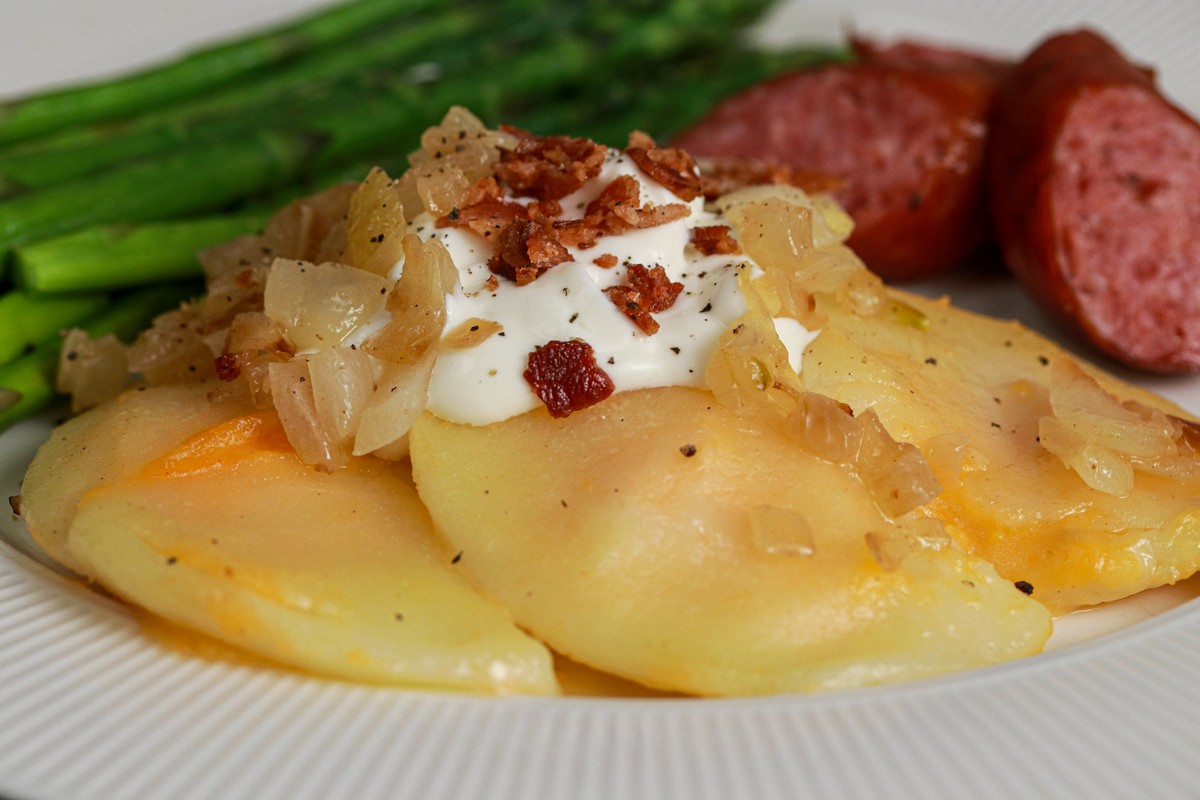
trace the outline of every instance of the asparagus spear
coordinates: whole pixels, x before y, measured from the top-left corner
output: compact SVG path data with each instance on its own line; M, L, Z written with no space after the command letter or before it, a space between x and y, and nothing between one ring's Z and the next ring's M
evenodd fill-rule
M30 352L0 366L0 431L17 421L47 406L56 397L55 372L61 344L61 337L56 333L42 341ZM121 340L130 340L158 314L175 306L182 300L195 293L195 285L165 285L143 290L128 295L83 321L80 326L95 338L112 332Z
M0 203L0 254L17 244L46 238L93 224L155 220L220 208L254 191L279 186L301 173L310 157L322 147L317 133L298 132L291 134L264 131L242 139L212 143L106 173L98 177L60 185Z
M6 363L62 329L76 324L81 320L96 313L106 305L109 299L102 294L65 294L54 296L45 296L26 291L14 290L0 295L0 364Z
M371 95L334 102L309 116L299 128L290 120L280 122L280 129L225 142L199 144L164 157L25 195L0 204L0 254L16 245L75 230L89 224L160 219L217 209L234 198L299 179L309 167L323 169L400 142L411 142L453 102L477 109L485 119L496 121L503 107L568 85L586 75L618 75L623 70L660 62L692 49L718 46L732 24L745 18L748 7L760 8L762 3L740 3L733 0L677 0L633 20L610 12L594 14L582 30L570 30L538 48L515 47L490 56L485 45L479 49L501 73L495 81L485 80L475 71L423 86L404 81Z
M278 117L301 118L311 108L333 97L351 97L374 91L376 85L405 79L404 70L418 60L435 58L450 44L482 36L485 16L476 10L455 12L388 28L362 40L343 44L242 83L233 88L186 103L172 105L120 123L106 123L77 128L0 151L0 198L91 174L129 160L157 154L200 140L218 140L235 136L249 129L269 127Z
M18 285L39 293L98 292L202 277L195 255L199 250L261 229L267 213L239 213L221 216L153 223L141 226L125 224L89 227L67 235L39 242L17 250L14 259L16 281ZM6 336L0 321L0 345ZM5 360L0 346L0 363Z
M286 26L195 52L175 62L112 81L100 82L0 104L0 144L15 142L72 125L111 118L196 95L333 42L349 39L380 24L430 13L445 5L445 0L355 0L349 3L332 6Z
M260 227L272 211L294 197L343 180L361 179L373 164L394 168L399 154L393 152L384 158L370 159L331 171L306 186L295 186L258 204L257 210L196 219L86 228L71 234L18 247L13 251L16 284L41 292L100 291L200 276L195 251ZM720 98L777 72L848 58L845 50L814 47L781 52L729 49L667 65L642 87L611 81L587 81L569 87L565 96L524 109L502 109L502 119L537 132L570 132L620 146L631 129L646 130L661 141L697 119ZM577 93L588 97L588 103L572 102Z

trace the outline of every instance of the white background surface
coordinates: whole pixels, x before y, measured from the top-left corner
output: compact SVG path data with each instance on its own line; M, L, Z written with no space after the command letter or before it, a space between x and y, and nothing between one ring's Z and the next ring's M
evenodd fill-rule
M1110 636L1015 664L899 687L828 695L728 701L632 701L469 698L357 687L265 671L183 659L153 646L121 608L66 582L18 552L24 532L6 514L0 525L0 593L0 795L17 800L92 800L96 798L605 798L1051 798L1198 797L1200 787L1200 608L1193 602ZM1200 108L1200 4L1177 0L971 3L964 0L792 2L763 29L765 39L834 37L851 26L868 33L915 35L1016 54L1055 28L1087 23L1112 35L1134 58L1157 65L1168 92L1193 110ZM0 97L142 64L317 4L308 0L105 0L9 0L0 4ZM968 273L926 285L925 291L948 291L963 304L1061 335L1004 277ZM49 427L44 418L0 435L0 496L16 493L23 466ZM1200 380L1139 378L1200 412Z

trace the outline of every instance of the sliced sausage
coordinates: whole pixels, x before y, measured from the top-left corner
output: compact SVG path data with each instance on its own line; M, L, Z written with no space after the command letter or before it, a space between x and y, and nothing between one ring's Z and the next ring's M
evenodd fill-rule
M784 74L723 101L707 117L679 136L675 143L698 156L734 156L761 159L832 174L846 183L834 193L857 223L849 243L872 269L889 280L905 280L933 274L961 263L984 243L988 230L982 181L987 120L997 74L974 63L928 63L920 59L904 64L904 54L893 50L887 57L867 55L858 62Z
M1054 36L1037 47L1002 82L997 93L989 158L991 209L1008 266L1036 297L1071 323L1100 348L1130 365L1160 371L1200 370L1200 125L1161 95L1150 72L1132 63L1097 33L1081 30Z

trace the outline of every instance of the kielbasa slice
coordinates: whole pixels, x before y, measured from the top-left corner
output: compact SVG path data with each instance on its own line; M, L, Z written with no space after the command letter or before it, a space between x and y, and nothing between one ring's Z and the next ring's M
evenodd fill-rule
M992 215L1008 266L1032 294L1106 352L1135 367L1171 372L1200 370L1200 125L1161 95L1150 72L1130 62L1107 41L1092 31L1081 30L1054 36L1037 47L1002 81L997 93L989 158Z
M849 244L872 269L889 280L906 280L934 274L964 262L988 237L988 218L984 205L983 172L987 119L998 73L987 59L913 59L907 64L904 51L877 48L874 54L865 51L861 61L784 74L722 101L707 117L679 136L674 143L698 156L733 156L770 161L836 175L845 185L833 193L857 223ZM922 47L924 56L938 49Z

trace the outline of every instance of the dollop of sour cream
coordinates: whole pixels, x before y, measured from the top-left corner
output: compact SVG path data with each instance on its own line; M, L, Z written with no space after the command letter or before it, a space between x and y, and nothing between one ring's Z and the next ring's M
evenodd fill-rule
M437 238L445 245L459 271L460 285L447 299L446 333L474 318L497 322L503 329L472 348L443 350L438 356L429 385L427 409L444 420L483 426L525 413L542 404L523 376L529 354L549 341L580 339L591 345L598 365L610 376L617 391L667 386L704 387L704 372L722 333L748 309L738 285L739 271L760 269L745 255L703 255L689 244L693 227L730 224L724 217L705 209L703 197L687 202L691 214L669 223L601 238L589 249L568 248L573 259L554 266L523 287L507 279L490 282L491 241L464 227L437 228L428 213L411 220L408 231L426 239ZM649 268L662 266L669 278L685 287L671 307L654 315L661 328L653 335L644 334L604 293L605 288L626 282L626 265L637 263ZM659 205L685 202L667 188L649 178L627 155L611 149L600 174L561 202L564 218L582 218L585 207L615 178L628 174L638 180L642 205ZM776 319L776 328L789 353L790 366L799 371L802 352L817 334L793 319ZM594 263L602 255L614 255L618 265L606 269ZM397 280L404 269L400 261L389 276Z

